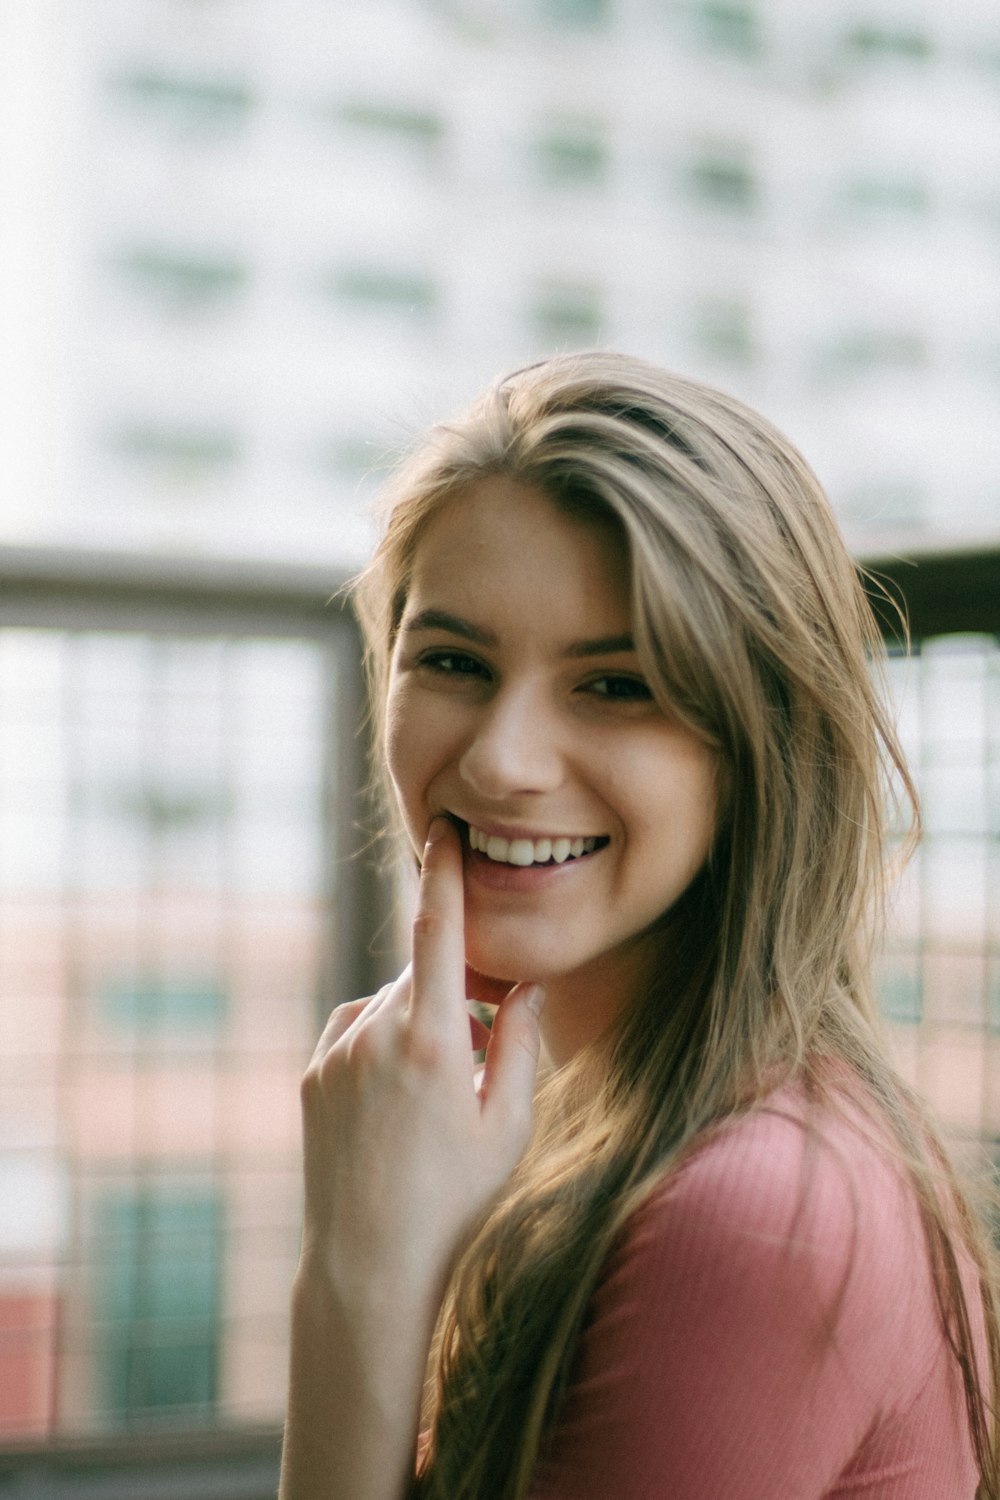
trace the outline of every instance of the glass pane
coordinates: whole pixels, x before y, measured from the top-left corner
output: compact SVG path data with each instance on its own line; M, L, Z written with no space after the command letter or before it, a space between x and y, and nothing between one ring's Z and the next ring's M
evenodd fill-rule
M287 1298L299 1237L298 1080L312 1050L330 950L336 852L327 802L337 777L337 660L332 647L314 640L262 636L0 630L0 1118L25 1147L17 1162L0 1155L0 1253L18 1301L0 1296L0 1382L0 1438L29 1433L77 1434L150 1421L279 1421L286 1364ZM245 1221L249 1185L266 1179L269 1204L255 1206L267 1236L227 1234L224 1206L235 1200Z

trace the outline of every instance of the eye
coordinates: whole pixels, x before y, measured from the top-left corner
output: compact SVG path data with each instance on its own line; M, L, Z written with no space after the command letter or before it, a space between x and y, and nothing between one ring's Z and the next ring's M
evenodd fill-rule
M488 676L488 669L475 657L462 651L440 649L423 653L419 659L420 666L443 676Z
M591 680L586 686L586 690L597 696L624 702L643 701L651 701L653 697L651 690L643 679L625 674L607 674Z

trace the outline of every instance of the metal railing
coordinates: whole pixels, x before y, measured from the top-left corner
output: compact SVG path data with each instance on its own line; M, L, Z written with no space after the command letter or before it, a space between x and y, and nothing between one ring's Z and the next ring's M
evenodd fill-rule
M287 1296L297 1251L299 1202L297 1083L320 1017L339 999L374 991L393 959L388 885L373 859L360 650L356 626L325 569L0 547L0 1496L255 1498L274 1492L286 1362ZM1000 1136L1000 1088L992 1084L1000 1042L1000 548L868 562L909 611L913 658L892 664L904 736L928 801L927 833L912 873L905 879L883 962L883 995L901 1060L958 1134L992 1143ZM875 589L876 609L891 639L899 624Z
M0 1445L0 1494L272 1494L286 1364L287 1298L299 1235L298 1081L322 1019L336 1001L375 990L393 956L386 888L372 857L366 731L357 629L326 569L0 548Z

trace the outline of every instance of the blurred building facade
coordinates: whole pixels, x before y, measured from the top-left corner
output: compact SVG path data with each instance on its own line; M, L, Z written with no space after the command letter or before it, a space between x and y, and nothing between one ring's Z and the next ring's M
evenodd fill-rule
M288 1292L297 1254L299 1211L298 1083L322 1014L343 996L372 987L368 952L378 907L352 868L363 832L367 766L359 724L360 674L356 632L344 611L327 607L329 575L277 575L259 568L249 576L162 577L64 575L58 598L49 578L33 589L16 570L0 580L0 1288L0 1435L7 1440L277 1421L284 1377Z
M0 433L21 480L2 527L9 538L359 560L371 534L364 513L382 464L415 431L470 398L491 375L556 348L619 346L734 389L784 425L818 469L859 549L899 535L971 535L993 526L1000 502L998 237L1000 232L1000 18L991 0L644 0L376 0L361 7L321 0L85 0L4 0L2 173L6 312Z
M5 452L0 544L40 548L129 549L195 568L212 559L308 561L335 582L370 546L366 511L387 461L421 428L466 401L496 372L561 348L619 346L742 394L786 429L816 467L859 554L972 543L1000 532L1000 13L986 0L529 0L85 0L0 0L0 451ZM278 1421L282 1415L287 1295L298 1241L297 1085L323 1006L344 995L328 976L359 937L343 913L358 904L351 834L359 792L355 645L331 644L321 608L292 624L222 610L208 586L181 612L5 608L0 629L0 1440ZM926 641L916 662L892 666L905 738L927 800L928 836L899 893L880 982L903 1062L956 1130L990 1145L1000 1132L1000 662L993 633Z

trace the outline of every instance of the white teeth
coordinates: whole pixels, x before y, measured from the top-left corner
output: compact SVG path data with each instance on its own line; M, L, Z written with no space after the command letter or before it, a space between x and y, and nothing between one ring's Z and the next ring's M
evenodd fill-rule
M553 860L560 865L571 856L577 858L596 849L598 841L596 836L572 839L565 837L532 840L524 838L509 840L500 836L488 835L469 824L469 841L472 849L483 853L491 860L526 868L534 864L545 864Z

